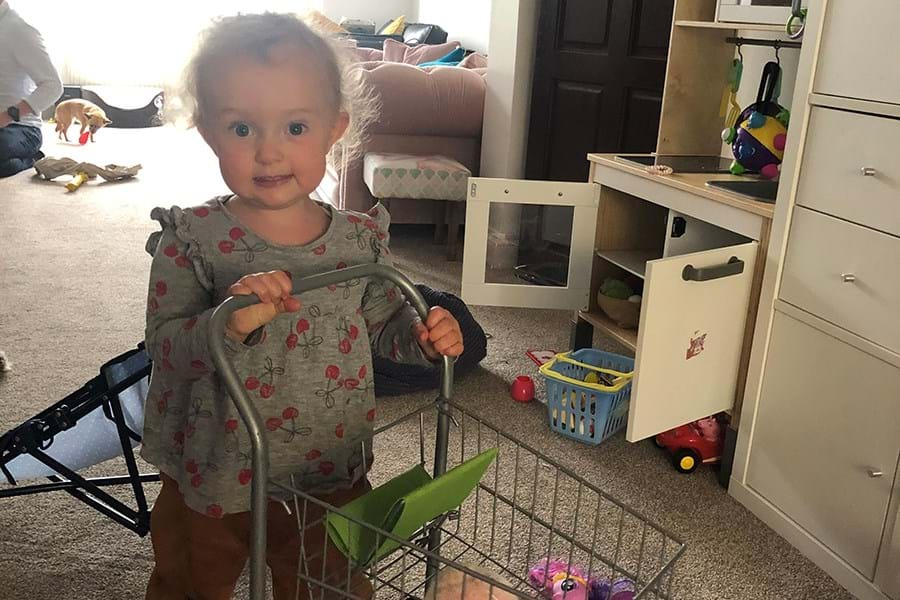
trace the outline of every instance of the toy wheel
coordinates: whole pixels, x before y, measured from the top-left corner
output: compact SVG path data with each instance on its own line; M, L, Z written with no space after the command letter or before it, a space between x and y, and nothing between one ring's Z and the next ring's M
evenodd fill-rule
M677 471L687 474L694 472L702 462L698 453L694 450L687 448L682 448L674 453L672 459L673 465Z

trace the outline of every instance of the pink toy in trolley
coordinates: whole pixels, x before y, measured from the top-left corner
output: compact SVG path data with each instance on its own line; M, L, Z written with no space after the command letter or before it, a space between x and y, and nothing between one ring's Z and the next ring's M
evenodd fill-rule
M542 591L544 596L550 600L633 600L635 593L634 585L632 581L626 578L618 579L612 582L608 580L592 577L588 578L581 569L562 561L543 561L529 570L529 580L532 586Z

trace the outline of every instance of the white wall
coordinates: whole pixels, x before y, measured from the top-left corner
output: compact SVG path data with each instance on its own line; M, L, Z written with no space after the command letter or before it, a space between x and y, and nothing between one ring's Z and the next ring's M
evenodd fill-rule
M486 88L480 176L523 179L524 175L538 15L538 0L493 0L488 52L489 68L486 78ZM510 268L517 263L521 213L521 204L498 204L492 208L489 223L489 239L487 251L487 263L492 268Z
M444 0L418 0L418 22L439 25L448 32L448 41L459 41L465 48L481 52L488 52L492 12L492 0L457 0L451 3ZM502 0L494 0L498 3Z
M417 21L416 16L418 12L418 0L321 0L322 12L331 19L338 22L344 17L371 20L376 23L376 30L386 22L404 14L408 21Z
M523 178L524 172L528 127L530 114L531 90L538 16L538 0L493 0L489 46L489 70L486 76L486 90L480 174L487 177Z

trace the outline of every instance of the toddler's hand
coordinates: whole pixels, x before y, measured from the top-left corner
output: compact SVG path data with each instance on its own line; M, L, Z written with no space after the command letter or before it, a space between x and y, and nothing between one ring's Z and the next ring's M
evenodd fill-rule
M459 324L449 311L440 307L434 307L430 311L425 322L417 322L414 327L414 333L419 344L425 353L430 359L435 360L444 355L454 357L461 355L464 349L462 336Z
M235 311L230 317L226 329L226 335L242 343L249 334L270 321L279 314L286 312L297 312L300 308L300 301L291 296L292 282L284 271L271 271L267 272L246 275L231 286L228 291L229 295L242 295L255 294L260 298L261 303Z

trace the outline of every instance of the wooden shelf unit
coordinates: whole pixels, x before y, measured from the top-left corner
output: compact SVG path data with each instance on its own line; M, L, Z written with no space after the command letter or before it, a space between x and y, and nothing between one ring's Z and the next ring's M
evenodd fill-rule
M615 339L629 349L632 354L636 351L638 332L636 329L626 329L619 326L598 308L588 312L584 312L580 313L580 317L595 327L603 331L607 334Z
M707 21L685 20L675 20L675 27L722 30L732 31L748 31L778 33L784 34L784 39L788 38L784 26L778 25L763 24L741 23Z
M722 150L721 134L723 119L719 114L721 92L726 84L731 63L736 55L736 47L725 40L739 31L756 32L769 36L780 33L779 39L789 40L783 25L725 22L715 22L716 0L683 0L676 3L668 56L667 77L661 110L657 154L678 154L719 155Z
M656 259L662 257L662 252L655 250L597 250L597 256L613 264L638 277L643 279L645 275L647 261Z

